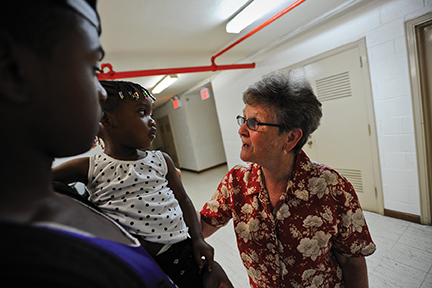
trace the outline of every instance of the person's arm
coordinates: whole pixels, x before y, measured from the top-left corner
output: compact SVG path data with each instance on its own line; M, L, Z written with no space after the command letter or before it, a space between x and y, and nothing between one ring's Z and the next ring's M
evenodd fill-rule
M345 283L345 287L350 288L369 288L368 282L368 278L366 262L365 258L361 256L355 257L346 257L334 251L337 260L342 269L343 273L343 278Z
M191 200L188 196L177 173L175 166L171 158L164 152L163 155L167 164L168 168L167 180L170 187L173 191L176 198L182 210L185 221L189 229L189 233L193 241L195 259L201 268L205 265L201 257L204 256L208 262L208 270L211 271L214 261L214 248L205 242L197 216L196 211Z
M53 181L61 182L67 184L77 182L81 182L87 185L88 179L89 160L88 156L83 158L78 158L64 163L57 166L52 169Z
M220 229L220 228L213 226L207 223L201 219L201 214L198 210L197 212L197 216L199 223L200 221L201 227L201 228L204 238L207 238L213 234Z

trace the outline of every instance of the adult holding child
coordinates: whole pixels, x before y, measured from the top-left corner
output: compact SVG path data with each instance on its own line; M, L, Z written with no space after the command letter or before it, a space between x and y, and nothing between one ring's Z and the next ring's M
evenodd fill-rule
M329 167L311 160L302 149L310 134L317 129L322 116L321 105L308 82L296 77L291 73L280 72L269 75L248 88L243 95L245 106L242 116L237 116L237 121L240 126L239 133L242 143L240 157L243 161L251 163L246 167L237 166L230 170L222 180L212 199L205 204L201 212L201 223L204 236L209 236L233 219L237 242L241 258L249 276L251 287L368 287L367 269L364 256L372 254L376 249L368 230L359 201L352 185L336 171Z
M2 258L1 276L3 284L15 287L174 287L174 285L141 246L138 241L113 221L80 202L55 192L52 184L51 167L53 159L82 153L90 149L95 135L98 131L101 112L100 104L106 97L106 92L99 83L96 74L104 53L99 42L100 24L96 9L96 1L68 0L15 0L3 2L0 11L0 93L1 140L0 165L2 186L0 196L0 254Z
M100 26L95 0L11 0L2 2L0 13L0 114L2 139L0 143L0 178L2 185L0 192L0 253L2 262L0 272L3 286L16 287L176 287L134 237L114 221L81 202L59 193L53 188L51 167L54 157L65 157L83 153L91 148L95 135L99 132L102 113L100 102L105 100L106 92L96 78L104 52L99 42Z

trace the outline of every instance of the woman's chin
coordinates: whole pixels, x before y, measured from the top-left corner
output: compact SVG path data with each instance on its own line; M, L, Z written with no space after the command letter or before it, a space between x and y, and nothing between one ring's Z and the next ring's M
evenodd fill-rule
M250 159L250 157L247 157L249 156L243 153L240 154L240 159L245 162L252 162Z

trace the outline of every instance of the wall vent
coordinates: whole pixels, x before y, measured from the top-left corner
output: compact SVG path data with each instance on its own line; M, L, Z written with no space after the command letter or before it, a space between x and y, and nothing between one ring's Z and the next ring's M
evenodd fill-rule
M316 80L317 96L320 101L325 101L338 99L352 96L351 86L349 73L348 71L342 73L330 76L320 79Z

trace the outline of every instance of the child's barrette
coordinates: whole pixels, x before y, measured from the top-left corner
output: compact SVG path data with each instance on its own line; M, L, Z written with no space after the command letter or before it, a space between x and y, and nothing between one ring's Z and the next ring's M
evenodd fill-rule
M150 99L151 101L151 103L153 103L157 100L156 99L154 96L144 89L143 92L145 99Z
M138 92L134 92L134 93L131 91L128 92L128 93L131 98L137 100L139 100L139 94Z
M146 90L144 88L142 92L143 94L145 99L150 99L153 104L156 100L156 98ZM140 96L138 92L134 91L136 92L129 91L128 93L131 98L137 100L139 100ZM121 90L118 92L120 99L124 100L124 95Z

